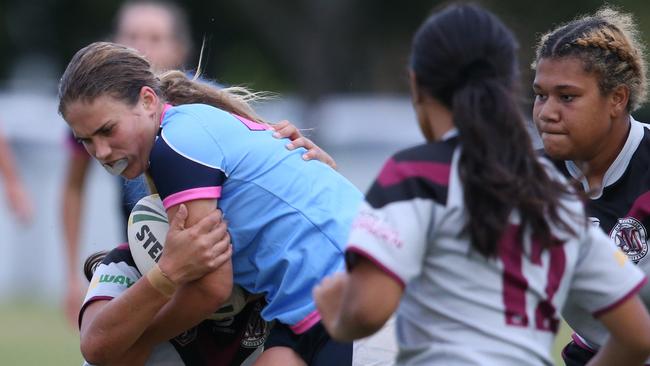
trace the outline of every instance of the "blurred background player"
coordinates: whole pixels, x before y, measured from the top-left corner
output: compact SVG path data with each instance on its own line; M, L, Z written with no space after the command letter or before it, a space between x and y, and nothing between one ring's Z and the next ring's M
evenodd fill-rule
M410 68L412 99L420 127L428 143L397 153L385 164L354 223L346 253L348 271L327 279L313 291L325 326L333 338L346 342L374 333L398 307L397 328L400 349L397 363L412 365L552 365L550 350L560 321L558 311L568 304L596 317L611 331L611 338L591 365L641 365L650 352L650 316L637 295L646 278L600 230L588 224L582 202L551 163L536 156L517 105L518 80L515 37L495 16L477 6L452 5L430 16L419 29L413 40Z
M587 212L592 223L604 230L623 252L646 273L650 273L650 257L648 253L648 228L650 224L650 173L650 130L630 115L645 102L647 89L645 55L636 25L631 15L608 8L604 8L594 14L579 18L556 28L542 36L537 49L537 56L534 64L535 76L533 88L536 95L533 112L533 117L541 136L546 154L557 161L557 165L567 176L576 180L588 195ZM585 365L603 345L609 336L607 329L590 316L568 306L565 318L576 333L562 354L567 365ZM640 293L647 307L650 302L650 288L646 286Z
M30 221L33 215L33 208L31 200L27 191L23 185L19 177L14 161L10 146L4 135L0 132L0 174L2 175L5 194L7 200L13 213L21 222L26 223Z
M114 41L136 49L145 55L157 71L182 68L189 54L191 47L191 38L186 14L181 8L171 2L147 0L126 1L117 12L113 37ZM67 265L65 305L65 313L70 323L75 326L85 286L79 275L79 260L80 246L79 242L85 183L87 178L92 158L86 153L85 149L70 136L70 149L68 165L65 181L63 186L62 205L63 222ZM126 224L133 205L148 192L143 179L140 177L130 181L119 177L121 197L120 210L123 216L124 233L126 233Z

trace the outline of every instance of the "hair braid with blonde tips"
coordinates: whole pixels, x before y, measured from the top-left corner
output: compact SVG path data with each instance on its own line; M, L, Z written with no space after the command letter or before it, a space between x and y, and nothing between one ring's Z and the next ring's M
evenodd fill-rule
M577 40L574 43L579 46L584 47L597 47L606 51L610 51L618 56L621 60L626 61L631 63L631 66L638 68L635 64L634 50L631 50L629 44L614 40L602 31L595 32L597 33Z
M639 33L632 16L608 7L601 9L593 15L581 17L559 27L542 36L537 48L537 57L532 66L534 70L537 63L544 58L553 58L574 57L580 59L583 63L585 71L595 74L598 78L599 88L603 94L607 94L620 85L624 85L629 88L630 94L628 105L628 110L633 111L642 105L646 98L647 89L646 80L646 64L644 58L645 49L639 38Z

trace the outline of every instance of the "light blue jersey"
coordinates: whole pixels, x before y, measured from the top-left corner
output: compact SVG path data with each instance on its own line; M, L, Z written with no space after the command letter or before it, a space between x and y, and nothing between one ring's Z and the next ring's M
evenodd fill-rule
M319 320L311 294L312 288L326 276L343 269L344 264L343 255L351 224L363 196L352 184L330 167L318 161L304 161L301 156L305 149L287 150L284 145L287 141L274 138L266 125L259 124L202 103L167 108L161 120L162 131L155 143L150 156L150 173L166 208L195 199L218 199L218 204L228 222L233 245L233 261L234 282L252 293L265 293L268 304L261 315L267 320L277 320L290 326L297 333L303 333Z

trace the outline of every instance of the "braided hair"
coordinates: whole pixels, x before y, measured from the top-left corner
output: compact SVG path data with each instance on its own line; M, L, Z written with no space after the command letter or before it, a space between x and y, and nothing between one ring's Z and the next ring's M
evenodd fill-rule
M593 15L581 17L559 27L542 36L537 48L535 61L531 67L535 69L540 60L546 58L555 58L574 57L582 61L585 71L597 75L600 92L606 96L615 88L621 85L628 86L630 93L627 109L631 112L639 108L646 99L646 66L644 58L644 48L639 39L639 34L633 19L630 14L620 12L610 7L606 7L601 9Z

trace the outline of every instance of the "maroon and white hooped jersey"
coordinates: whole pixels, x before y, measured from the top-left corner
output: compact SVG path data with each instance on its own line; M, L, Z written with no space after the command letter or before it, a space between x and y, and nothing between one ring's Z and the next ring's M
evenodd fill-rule
M349 264L358 254L366 257L405 287L397 318L397 334L400 350L397 363L412 365L552 365L551 346L559 324L559 311L569 304L590 316L605 312L637 292L646 278L601 230L587 224L582 204L571 196L563 200L562 218L571 224L576 233L572 235L552 226L553 236L564 243L545 250L526 230L523 234L523 243L519 243L519 218L514 211L495 258L486 258L471 248L468 232L465 228L467 214L457 167L460 153L456 137L439 142L425 144L400 152L389 159L371 188L353 226L347 252ZM543 161L550 175L561 181L565 180L549 162Z

